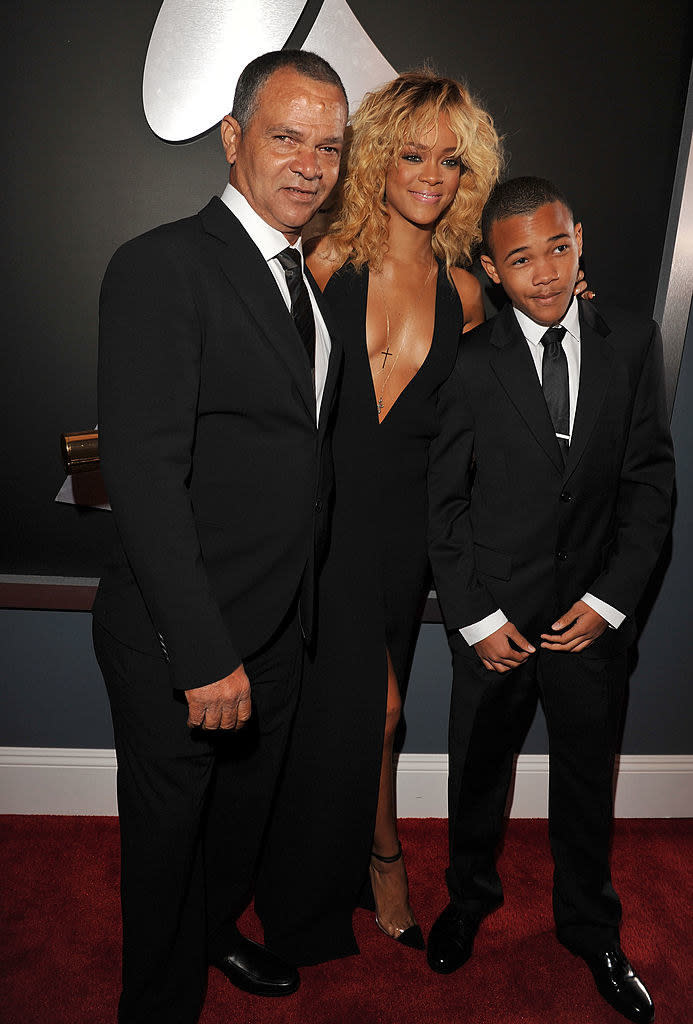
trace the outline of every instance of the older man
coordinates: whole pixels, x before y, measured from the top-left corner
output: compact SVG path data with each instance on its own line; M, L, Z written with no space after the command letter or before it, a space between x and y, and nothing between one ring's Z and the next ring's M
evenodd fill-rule
M331 487L325 437L340 355L326 312L303 268L300 231L336 184L348 106L339 76L320 57L296 50L262 55L245 69L238 83L232 114L222 121L221 138L230 169L229 186L197 215L156 229L120 247L109 265L102 288L100 313L99 412L102 467L122 544L102 581L94 608L94 645L110 695L118 763L118 792L122 842L123 981L119 1024L190 1024L198 1019L210 961L240 987L258 994L281 995L294 991L300 982L296 970L239 934L235 921L246 902L295 708L303 640L311 631L314 569L323 543Z

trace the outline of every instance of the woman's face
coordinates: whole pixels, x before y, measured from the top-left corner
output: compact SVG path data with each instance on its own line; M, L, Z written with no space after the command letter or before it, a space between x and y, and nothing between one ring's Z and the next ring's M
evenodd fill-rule
M419 226L431 225L441 216L454 200L462 170L460 158L454 156L457 146L457 139L450 127L447 116L441 112L437 124L420 137L408 140L398 158L391 166L386 177L386 197L390 216L398 216Z

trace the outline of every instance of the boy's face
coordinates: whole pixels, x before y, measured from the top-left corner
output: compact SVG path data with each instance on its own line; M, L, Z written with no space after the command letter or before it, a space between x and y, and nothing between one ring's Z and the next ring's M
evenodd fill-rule
M560 202L551 202L540 207L532 213L515 216L493 222L489 242L492 254L481 256L481 261L489 277L497 284L501 284L513 305L537 323L548 327L560 321L571 303L582 249L582 224L574 224L569 210Z

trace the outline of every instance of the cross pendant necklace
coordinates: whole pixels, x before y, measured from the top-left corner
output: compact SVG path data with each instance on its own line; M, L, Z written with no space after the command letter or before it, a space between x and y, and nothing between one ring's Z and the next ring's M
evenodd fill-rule
M427 274L418 295L407 312L407 316L403 320L403 329L399 347L396 354L392 353L390 347L390 321L389 312L381 277L377 279L381 295L386 321L386 350L380 352L384 357L381 369L375 372L379 375L384 372L388 356L393 356L393 363L383 382L376 402L379 421L382 415L384 404L384 392L401 354L407 344L411 317L420 303L431 276L433 269L436 265L435 259L431 253L431 263Z

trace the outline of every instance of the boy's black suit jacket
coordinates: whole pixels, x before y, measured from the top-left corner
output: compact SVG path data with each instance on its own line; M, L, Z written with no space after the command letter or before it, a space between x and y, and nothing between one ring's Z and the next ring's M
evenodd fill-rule
M245 230L219 198L214 198L198 215L160 227L123 245L113 256L101 289L98 403L101 467L123 546L101 581L94 608L95 619L125 644L169 660L173 686L186 689L214 682L228 674L269 639L299 592L303 633L311 633L314 573L327 529L332 474L327 428L341 361L341 346L317 287L315 292L331 336L332 350L318 424L308 356L267 264Z
M618 630L609 629L583 653L593 657L608 656L627 646L634 638L633 614L670 526L674 462L665 404L661 339L657 324L620 311L610 311L607 322L590 303L580 301L581 361L578 401L568 459L564 465L532 358L510 304L499 315L463 336L454 372L439 394L442 429L431 453L430 550L439 602L450 631L477 622L499 607L532 642L588 591L629 616Z

